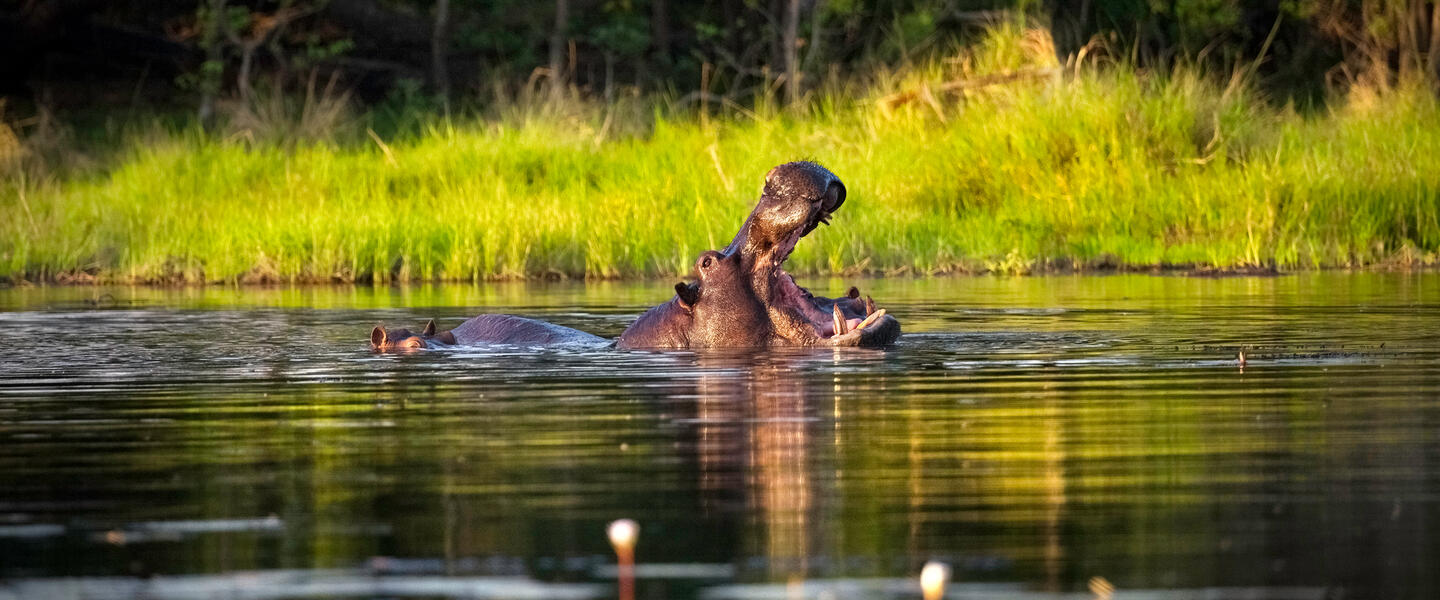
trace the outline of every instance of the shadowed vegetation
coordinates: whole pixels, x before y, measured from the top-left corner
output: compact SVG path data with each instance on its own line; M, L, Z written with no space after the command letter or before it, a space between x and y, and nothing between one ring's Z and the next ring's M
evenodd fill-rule
M816 159L844 178L851 194L834 227L822 228L798 248L790 264L799 273L929 273L1111 267L1300 268L1435 263L1440 240L1440 105L1425 86L1353 87L1327 109L1303 114L1262 99L1242 68L1221 78L1187 66L1153 72L1113 63L1060 67L1045 32L1002 25L970 50L915 68L832 85L786 110L762 92L752 108L692 104L657 98L621 99L611 104L520 97L471 115L400 124L383 118L385 107L358 116L334 109L320 82L304 106L275 110L266 127L234 122L225 138L161 122L112 133L120 142L99 168L45 159L44 142L0 134L0 156L8 169L0 193L0 275L12 280L207 281L367 281L565 277L682 276L700 251L725 245L754 201L763 174L774 164L799 158ZM328 128L298 120L329 118Z

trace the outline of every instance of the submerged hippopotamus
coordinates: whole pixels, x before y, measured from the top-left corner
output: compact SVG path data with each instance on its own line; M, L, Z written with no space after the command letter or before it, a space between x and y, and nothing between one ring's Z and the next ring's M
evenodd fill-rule
M388 329L378 326L371 331L371 344L373 349L381 351L407 350L483 344L500 344L543 345L609 343L606 339L571 328L533 319L503 314L484 314L467 320L453 329L437 333L434 319L428 321L424 329L418 334L402 328Z
M845 187L837 176L813 162L792 162L775 167L767 175L761 198L731 243L722 250L702 252L694 264L695 282L675 284L676 297L643 313L613 344L622 349L660 348L665 349L723 347L827 346L884 347L894 342L900 334L900 323L852 287L845 297L831 299L811 294L781 268L800 239L828 220L845 200ZM374 328L371 337L372 348L383 351L414 348L493 343L508 344L604 344L607 340L578 330L522 317L488 314L470 319L450 331L436 332L433 319L419 335L404 329Z

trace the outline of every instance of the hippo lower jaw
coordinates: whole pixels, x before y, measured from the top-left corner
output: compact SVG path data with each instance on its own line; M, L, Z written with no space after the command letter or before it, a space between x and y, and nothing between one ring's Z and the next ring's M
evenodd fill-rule
M873 300L867 297L862 301L858 297L858 290L851 288L851 297L833 299L815 297L796 283L791 275L777 268L774 276L771 305L772 321L776 323L776 333L791 344L810 346L848 346L881 347L893 344L900 334L900 323L883 308L877 308Z
M770 295L768 303L777 334L791 344L812 346L851 346L880 347L892 344L900 335L900 322L878 307L868 296L861 302L858 289L852 287L846 298L831 299L816 297L795 282L794 277L782 268L801 239L822 224L829 224L830 212L817 204L803 227L798 228L780 244L773 248L770 256L762 258L757 276L767 278Z

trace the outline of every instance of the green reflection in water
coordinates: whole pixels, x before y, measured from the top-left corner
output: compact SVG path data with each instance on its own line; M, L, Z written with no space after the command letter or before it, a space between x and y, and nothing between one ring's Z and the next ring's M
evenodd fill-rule
M1440 556L1440 347L1440 275L1322 273L1280 278L1215 280L1147 276L870 280L858 284L901 318L908 335L888 352L653 353L492 349L376 357L363 349L369 325L510 309L614 336L664 285L589 284L280 289L26 288L0 291L0 320L16 339L48 342L16 345L0 381L0 542L0 575L208 573L250 569L365 567L447 573L522 574L552 581L590 581L609 559L603 523L624 515L641 521L640 562L730 564L741 581L791 581L799 578L909 576L929 557L943 557L964 581L1013 581L1037 590L1080 590L1097 574L1121 587L1336 586L1361 596L1427 596L1440 589L1432 567ZM642 581L642 593L691 597L705 582ZM63 533L25 537L4 532L35 524L59 525ZM1244 371L1233 360L1241 345L1253 351ZM836 281L811 287L835 293ZM108 293L109 305L85 304Z

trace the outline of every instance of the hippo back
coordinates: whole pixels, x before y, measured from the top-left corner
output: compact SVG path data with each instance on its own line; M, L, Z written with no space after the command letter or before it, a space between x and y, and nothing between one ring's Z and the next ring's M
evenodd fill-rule
M607 344L608 340L579 330L529 318L500 314L484 314L470 319L451 330L457 345L490 344L545 345L564 344Z

